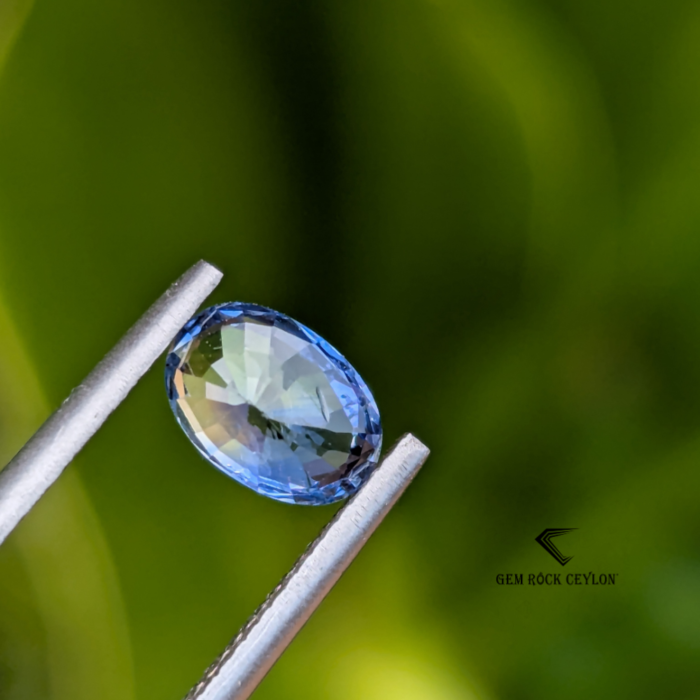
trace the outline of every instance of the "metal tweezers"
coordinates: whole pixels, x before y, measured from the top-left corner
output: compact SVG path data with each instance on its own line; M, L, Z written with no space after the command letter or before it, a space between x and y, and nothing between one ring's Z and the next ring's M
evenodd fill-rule
M430 450L414 436L407 434L399 440L357 494L344 505L259 608L187 696L186 700L243 700L249 697L318 606L404 491L427 458ZM0 545L35 504L166 348L176 334L221 280L222 272L201 260L179 278L153 305L47 420L0 473Z

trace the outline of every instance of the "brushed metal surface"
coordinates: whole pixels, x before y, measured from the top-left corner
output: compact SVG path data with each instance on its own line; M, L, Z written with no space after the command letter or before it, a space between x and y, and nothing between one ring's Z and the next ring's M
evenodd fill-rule
M166 348L180 329L193 315L222 278L222 272L201 260L181 276L148 310L49 418L0 473L0 544L45 492Z
M407 433L394 447L355 496L341 509L296 563L289 573L268 597L184 700L244 700L249 697L343 573L396 502L428 457L429 449L415 437Z

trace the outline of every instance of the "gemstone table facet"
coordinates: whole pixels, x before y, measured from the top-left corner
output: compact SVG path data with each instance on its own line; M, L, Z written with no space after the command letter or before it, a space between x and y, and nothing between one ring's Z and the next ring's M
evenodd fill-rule
M378 410L369 389L343 356L314 332L285 315L257 305L236 302L210 307L191 320L175 338L166 361L166 389L176 419L202 455L221 471L259 493L284 502L314 505L328 504L352 495L370 474L378 461L382 437Z

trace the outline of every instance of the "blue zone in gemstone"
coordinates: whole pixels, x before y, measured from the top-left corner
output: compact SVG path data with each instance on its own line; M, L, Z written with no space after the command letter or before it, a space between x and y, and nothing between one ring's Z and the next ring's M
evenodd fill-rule
M257 492L280 501L313 505L329 504L352 495L367 478L377 463L381 446L382 434L377 406L367 386L342 355L313 331L284 315L264 307L237 302L210 307L188 322L173 342L166 361L166 385L170 404L180 425L203 456L223 472Z

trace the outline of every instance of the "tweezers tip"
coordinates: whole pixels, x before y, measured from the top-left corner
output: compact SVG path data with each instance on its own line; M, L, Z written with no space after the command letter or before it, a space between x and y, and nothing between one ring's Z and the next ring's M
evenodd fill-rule
M411 433L406 433L399 442L402 443L413 452L420 456L424 460L429 456L430 450L424 443Z
M215 274L220 280L223 276L223 271L217 266L201 258L195 265L194 267L209 271L209 272Z

